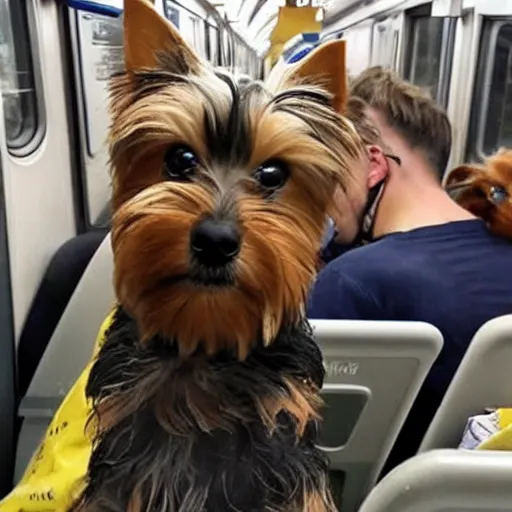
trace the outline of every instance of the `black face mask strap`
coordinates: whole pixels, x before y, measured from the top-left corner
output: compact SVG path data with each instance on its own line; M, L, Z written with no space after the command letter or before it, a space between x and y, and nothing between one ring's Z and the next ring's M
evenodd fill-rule
M370 190L359 233L358 238L360 242L369 242L373 237L373 227L378 206L385 187L385 179L384 179Z
M356 237L352 243L347 245L347 247L357 247L372 240L373 236L373 228L377 209L383 194L387 177L369 190L367 203L366 204L358 233ZM395 162L397 165L401 166L401 158L392 154L384 154L384 156ZM335 240L337 232L336 229L330 243L335 244L334 240Z
M357 247L372 240L372 236L373 226L377 209L384 190L385 180L384 179L369 190L367 202L365 208L358 232L353 242L347 245L347 247ZM330 244L339 245L334 241L338 232L335 231Z
M396 156L397 155L388 154L384 154L385 157L390 159L395 162L398 166L401 166L401 161L400 157Z
M366 206L363 216L359 233L356 240L360 243L372 241L373 235L373 228L377 209L383 194L387 178L384 178L382 181L370 189ZM390 154L384 154L384 156L395 162L397 165L401 166L401 160L398 156Z

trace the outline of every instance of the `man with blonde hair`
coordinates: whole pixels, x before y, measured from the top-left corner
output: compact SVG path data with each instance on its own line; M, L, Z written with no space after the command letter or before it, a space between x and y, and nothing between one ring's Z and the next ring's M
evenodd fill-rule
M334 199L335 208L331 211L331 217L329 227L324 240L325 246L321 253L321 259L325 263L351 249L360 245L365 237L365 233L362 224L369 225L365 218L372 216L373 206L377 204L384 180L388 172L387 158L396 159L393 155L384 153L385 146L375 125L366 116L366 103L353 95L349 100L346 106L345 114L354 124L366 148L354 168L349 183L345 190L340 188L336 191Z
M456 204L442 188L441 179L448 162L451 146L451 127L445 112L421 89L404 81L393 72L378 66L367 70L353 80L346 115L351 119L367 145L368 151L354 169L352 183L343 191L339 192L332 216L338 231L337 240L346 244L358 239L371 242L343 254L329 263L320 273L311 294L308 318L339 319L426 321L438 327L444 336L444 347L413 407L388 461L387 469L414 455L429 424L471 339L481 325L492 318L512 311L512 274L509 270L512 259L512 244L489 233L484 223Z

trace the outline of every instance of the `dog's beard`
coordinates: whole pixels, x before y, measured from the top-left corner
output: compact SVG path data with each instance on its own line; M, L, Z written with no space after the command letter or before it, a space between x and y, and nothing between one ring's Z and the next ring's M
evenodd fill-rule
M242 235L241 250L236 259L223 266L208 267L191 260L188 235L206 207L199 200L202 196L199 185L187 185L185 196L177 194L174 184L164 183L138 195L119 209L114 220L113 239L116 268L116 286L119 300L137 320L146 340L159 333L179 343L181 355L186 356L194 352L201 343L210 355L225 348L234 349L240 358L245 358L257 339L271 340L284 320L294 322L300 320L308 286L313 278L315 259L306 257L310 252L308 245L294 261L284 255L288 245L277 217L265 215L261 202L242 197L238 210ZM182 198L191 204L190 192L196 201L192 209L182 207L179 203ZM161 202L155 203L152 198L161 195Z

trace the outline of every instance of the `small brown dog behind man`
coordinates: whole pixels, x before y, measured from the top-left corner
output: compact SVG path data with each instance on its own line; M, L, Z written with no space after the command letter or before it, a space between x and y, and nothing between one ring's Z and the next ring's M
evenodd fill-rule
M82 493L70 510L122 512L322 512L335 510L327 482L328 459L316 446L321 401L318 394L324 380L323 360L304 315L306 295L315 275L316 260L333 191L348 180L350 164L363 150L353 126L337 113L345 94L345 76L340 71L345 46L339 41L324 46L286 76L272 93L258 82L238 84L235 78L202 62L169 22L158 15L148 0L125 0L125 72L113 79L111 101L112 123L110 134L114 212L112 238L115 266L115 285L119 307L91 372L86 391L93 404L94 445ZM312 82L311 76L320 74L330 93Z
M471 164L462 165L452 170L449 174L446 181L446 189L454 198L464 208L485 221L490 231L499 236L512 239L512 149L502 148L487 159L483 165Z

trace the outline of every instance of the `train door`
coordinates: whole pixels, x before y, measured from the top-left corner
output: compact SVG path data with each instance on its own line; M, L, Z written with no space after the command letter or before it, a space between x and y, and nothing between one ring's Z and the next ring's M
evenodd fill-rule
M0 340L2 353L0 360L0 495L5 494L12 486L15 408L17 404L15 381L15 349L34 296L47 266L58 247L77 233L73 196L68 110L63 61L61 57L60 27L57 3L32 0L0 0L0 267Z
M5 132L3 138L3 204L6 210L8 231L15 334L18 339L35 293L48 264L56 250L67 240L76 234L76 222L73 197L71 151L65 73L61 51L58 6L56 2L42 2L35 0L0 0L0 91L2 95Z
M114 73L122 70L124 65L123 48L123 33L122 18L85 10L69 8L70 35L75 77L74 82L78 108L81 160L81 177L83 196L81 200L84 207L84 214L87 230L107 227L110 220L109 198L110 194L110 181L107 144L107 131L110 124L108 106L108 85L110 76Z
M469 134L466 147L466 158L472 160L481 160L501 147L512 147L512 1L484 4L477 6L476 10L481 22L481 35L475 85L473 91L473 96Z

